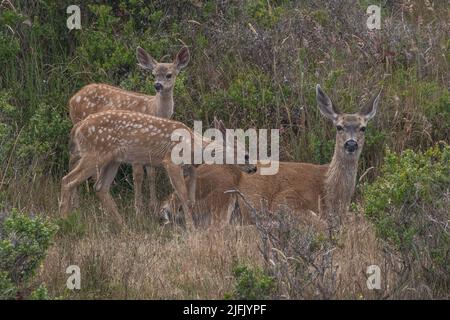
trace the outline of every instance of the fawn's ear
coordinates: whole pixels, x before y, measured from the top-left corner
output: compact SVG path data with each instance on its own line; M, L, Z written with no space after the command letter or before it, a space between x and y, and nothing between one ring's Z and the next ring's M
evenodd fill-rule
M372 98L366 105L362 107L359 113L367 121L371 120L375 115L377 111L382 91L382 89L381 89L378 94L373 97Z
M157 63L157 61L148 54L143 48L139 47L137 47L136 54L137 59L139 63L138 65L144 69L152 71L155 67Z
M219 130L220 130L220 131L225 137L226 132L226 128L223 122L221 121L223 120L218 120L215 116L214 119L214 127Z
M326 94L327 93L323 92L319 84L317 84L316 87L316 99L318 106L319 109L322 115L334 122L338 119L339 112L333 104L331 100Z
M185 47L181 48L174 60L174 64L176 65L178 71L186 67L187 66L190 59L190 55L189 50L187 46L183 46Z

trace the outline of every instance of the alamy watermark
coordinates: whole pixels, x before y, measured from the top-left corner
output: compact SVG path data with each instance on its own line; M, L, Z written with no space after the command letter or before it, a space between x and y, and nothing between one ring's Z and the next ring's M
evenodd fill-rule
M71 5L67 7L66 12L68 14L70 14L66 21L67 28L70 30L77 29L81 29L81 11L79 6L75 5Z
M79 5L71 5L67 7L66 12L68 14L70 14L66 21L67 28L70 30L77 29L81 29L81 11ZM366 13L370 15L367 20L366 23L368 29L371 30L378 29L376 30L381 30L381 8L376 5L371 5L367 7Z
M366 21L366 25L369 30L373 30L375 29L380 30L381 28L381 9L379 6L375 5L371 5L367 8L366 13L370 15Z
M250 164L260 164L260 175L273 175L277 173L279 168L279 129L270 129L270 149L268 139L269 130L265 129L248 129L245 131L242 129L226 129L225 138L223 132L218 129L212 128L208 129L202 134L202 121L194 121L194 129L193 133L186 129L177 129L172 132L171 137L171 141L179 142L173 148L171 154L171 159L174 164L235 164L239 165Z
M367 267L366 272L368 276L366 283L369 290L377 289L377 290L381 289L381 270L379 266L377 265L371 265Z
M66 285L68 289L73 290L75 289L80 290L81 288L81 276L80 267L76 265L71 265L66 268L66 273L70 275L66 281Z

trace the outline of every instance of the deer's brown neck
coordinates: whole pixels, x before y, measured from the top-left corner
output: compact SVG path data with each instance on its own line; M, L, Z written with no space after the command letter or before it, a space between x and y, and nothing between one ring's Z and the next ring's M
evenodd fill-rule
M329 166L325 179L324 201L325 209L324 213L330 217L341 219L346 213L350 204L355 188L358 162L360 151L357 151L357 154L353 155L348 155L343 151L339 151L335 149L333 158Z
M172 89L166 92L159 92L156 94L155 103L155 111L156 111L155 115L162 118L168 118L168 119L172 117L174 109L173 92L173 87Z

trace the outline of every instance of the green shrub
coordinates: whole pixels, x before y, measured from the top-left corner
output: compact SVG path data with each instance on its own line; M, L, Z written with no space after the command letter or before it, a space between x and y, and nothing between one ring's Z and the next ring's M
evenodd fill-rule
M268 126L267 122L272 120L269 115L275 113L279 104L280 95L290 96L290 90L285 86L276 86L272 80L261 70L255 67L246 67L245 70L237 70L235 74L230 75L230 81L227 89L216 89L203 95L201 105L203 109L199 116L204 117L208 114L215 114L226 122L230 116L231 110L235 111L235 117L243 125L250 123L254 123L261 127Z
M323 136L320 136L320 132L308 132L307 137L310 147L309 153L311 154L314 163L321 163L319 164L329 163L331 158L332 158L335 145L335 140L327 140L323 139Z
M6 163L11 149L13 145L13 137L14 139L13 131L13 127L8 120L11 115L15 113L15 107L10 104L9 100L11 96L10 92L6 91L0 91L0 162Z
M18 53L20 49L19 43L18 39L10 35L0 32L0 64L8 63L10 61L14 61L16 56Z
M1 270L0 275L0 300L11 299L15 298L16 288L9 278L7 272L2 272Z
M450 148L447 144L431 148L425 152L404 151L400 156L388 150L380 175L375 182L364 187L365 214L374 223L378 236L395 246L405 257L405 261L418 262L423 272L423 277L437 286L446 288L450 287L450 238L447 225L450 218Z
M247 266L243 265L238 265L234 268L233 272L236 282L235 288L232 294L226 295L226 298L229 298L241 300L246 300L269 299L273 293L275 285L273 278L263 273L262 269L256 268L252 269Z
M51 240L57 231L57 227L53 224L45 219L37 216L31 217L13 210L0 224L0 298L7 299L12 298L17 292L28 288L29 284L40 264L45 257L47 250L51 244Z
M64 156L63 159L68 159L67 154L68 134L70 131L71 122L66 117L57 110L46 104L42 103L38 105L34 114L30 119L28 125L24 127L19 139L19 146L17 152L18 157L27 163L36 157L43 160L57 160L49 156L55 153ZM51 167L51 164L47 163L47 167Z
M88 8L94 17L92 21L95 21L90 29L86 32L79 33L79 40L80 44L77 48L77 54L85 67L88 66L96 76L95 77L97 81L103 81L120 76L124 70L128 70L130 66L135 64L134 55L134 51L127 47L127 42L117 35L115 30L120 27L120 19L113 14L111 6L103 5L89 5ZM73 68L78 69L79 65L74 65Z
M286 10L282 5L284 1L273 1L269 2L265 0L253 0L248 3L247 10L248 14L259 24L264 27L268 28L272 27L281 20Z
M312 12L311 15L316 22L322 26L326 26L329 22L330 20L328 14L329 13L325 10L320 10L320 9Z
M50 299L47 288L42 284L35 290L31 293L30 298L33 300L48 300Z

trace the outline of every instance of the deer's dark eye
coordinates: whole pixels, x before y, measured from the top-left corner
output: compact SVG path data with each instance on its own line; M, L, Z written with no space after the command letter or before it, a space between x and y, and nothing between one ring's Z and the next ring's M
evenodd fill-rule
M173 74L167 74L166 77L167 79L171 79L172 75Z
M367 127L361 127L360 130L361 132L365 132L366 128Z
M339 126L336 126L337 130L338 131L342 131L344 129L341 125L337 125Z

